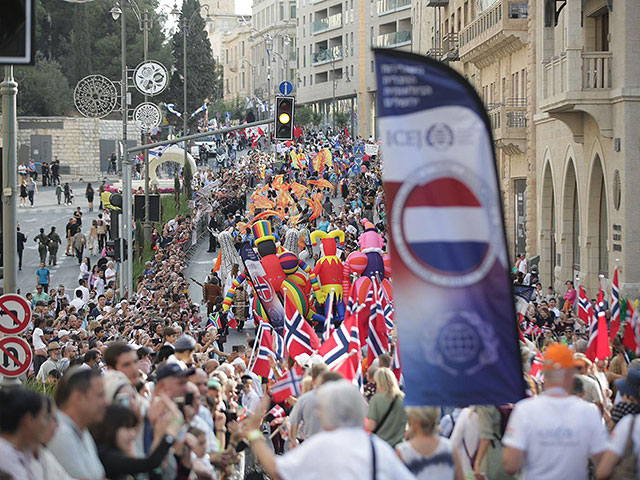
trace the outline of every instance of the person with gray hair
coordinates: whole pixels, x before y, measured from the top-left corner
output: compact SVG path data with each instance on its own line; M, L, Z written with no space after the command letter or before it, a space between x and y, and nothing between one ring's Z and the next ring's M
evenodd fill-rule
M243 431L264 471L274 480L291 480L303 478L307 480L334 478L342 480L376 478L380 480L415 480L413 476L388 444L374 435L368 435L363 427L365 415L363 400L357 388L345 379L324 384L317 390L317 402L323 431L314 435L298 447L281 456L275 456L268 445L259 429L262 419L269 405L269 399L264 399L257 413L243 422Z

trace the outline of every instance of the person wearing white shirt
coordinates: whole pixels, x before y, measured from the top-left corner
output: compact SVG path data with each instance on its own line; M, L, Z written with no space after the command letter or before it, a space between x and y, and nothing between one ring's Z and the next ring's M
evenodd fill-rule
M258 412L242 422L243 430L260 464L272 480L292 480L296 479L315 480L337 479L344 480L361 480L375 477L379 480L416 480L388 443L373 435L368 435L363 427L365 415L363 401L358 389L345 379L325 384L318 389L318 404L324 430L307 440L299 446L281 456L276 456L270 448L258 428L268 405L266 401L261 404Z
M113 262L107 262L107 267L105 271L105 282L107 286L108 286L111 281L116 281L116 278L117 274L115 269L114 268Z
M83 294L81 290L77 289L76 289L75 293L76 297L70 302L70 305L75 307L77 311L84 307L85 306L85 302L82 297L83 297Z
M252 414L256 412L260 402L260 400L256 393L254 389L254 381L250 378L243 378L242 383L243 393L241 399L241 403L242 407L246 408L247 412Z
M75 292L80 291L82 292L82 299L86 304L90 298L90 292L88 288L86 286L86 280L82 279L79 280L79 285L76 289Z
M598 410L595 406L579 398L569 394L573 386L576 361L568 347L558 342L547 347L544 355L543 366L546 390L542 395L522 400L516 404L509 418L503 441L503 465L506 473L515 474L522 469L526 480L588 479L588 461L590 457L597 464L607 444L607 433Z
M450 438L453 448L457 450L465 478L473 478L473 466L472 462L476 455L478 449L480 438L480 428L477 414L474 407L467 407L462 410L457 419Z

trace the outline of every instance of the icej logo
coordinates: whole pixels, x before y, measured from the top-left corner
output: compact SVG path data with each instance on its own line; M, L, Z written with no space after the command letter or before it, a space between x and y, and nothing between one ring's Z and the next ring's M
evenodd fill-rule
M437 151L444 151L449 149L454 143L454 134L452 129L446 123L435 123L425 130L421 130L417 129L413 130L389 130L386 132L388 145L391 147L408 147L420 149L428 146Z
M494 265L501 242L502 228L500 211L491 197L492 192L482 180L464 166L449 161L432 163L418 170L404 182L397 195L393 208L392 232L398 251L406 265L420 278L442 286L467 286L482 280Z

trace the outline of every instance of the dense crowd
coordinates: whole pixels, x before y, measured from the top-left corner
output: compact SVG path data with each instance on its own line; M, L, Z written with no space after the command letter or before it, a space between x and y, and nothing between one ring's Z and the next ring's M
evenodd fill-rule
M269 375L257 376L252 367L260 351L252 285L237 289L228 313L222 302L243 266L221 254L206 279L195 279L203 291L202 305L193 302L188 275L188 251L196 244L200 225L207 224L210 253L222 252L227 241L235 248L253 240L249 224L262 209L255 207L256 192L281 214L271 217L274 237L283 244L290 228L299 231L298 256L312 266L322 253L310 241L309 232L344 230L343 259L356 250L367 219L385 236L385 207L379 156L355 157L356 138L310 131L289 144L277 145L273 154L256 150L236 157L233 167L220 172L204 167L194 174L192 210L169 221L151 235L154 254L138 278L136 292L120 298L116 289L116 267L108 260L96 283L92 270L70 289L40 285L30 297L34 307L33 328L25 333L34 350L34 362L23 387L2 388L0 398L0 478L29 479L123 479L127 478L172 479L258 478L287 479L510 479L608 478L630 453L627 441L633 424L633 449L640 447L640 430L631 414L640 413L640 365L615 337L611 357L591 361L587 355L589 326L575 318L576 294L570 281L562 297L539 285L536 272L520 256L514 268L514 283L534 287L522 320L521 353L528 398L515 405L438 407L405 406L401 374L394 362L395 342L370 365L363 361L361 383L329 368L319 354L285 358L269 355ZM312 169L311 159L324 149L331 151L333 162ZM304 184L305 192L289 188L290 203L282 204L282 185ZM287 381L293 385L298 374L300 383L283 398L277 392ZM303 168L292 159L305 156ZM40 254L47 263L48 246Z

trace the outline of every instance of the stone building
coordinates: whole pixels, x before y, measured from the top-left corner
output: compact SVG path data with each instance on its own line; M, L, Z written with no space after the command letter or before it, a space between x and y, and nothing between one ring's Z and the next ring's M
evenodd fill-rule
M323 126L332 126L334 111L348 113L350 120L349 130L366 138L375 134L375 94L376 88L372 47L412 49L412 0L345 0L310 0L299 4L297 23L297 81L298 103L310 105L323 115Z
M18 117L17 139L18 143L18 164L28 162L30 157L40 163L51 162L56 156L60 160L62 176L69 175L69 179L84 179L97 178L107 171L108 159L112 152L119 153L119 142L122 137L122 124L120 120L112 120L77 117ZM140 131L131 122L128 126L128 143L130 147L139 145Z
M548 0L535 2L533 29L530 33L535 40L535 100L537 203L537 242L544 281L559 286L577 275L592 296L597 292L600 274L610 279L618 259L622 293L636 296L640 291L640 225L637 208L640 203L640 190L633 185L640 179L640 165L637 160L640 147L637 125L640 114L640 32L637 27L640 21L640 4L635 0L587 0L563 4Z
M227 101L240 97L244 103L245 97L252 98L255 81L256 81L254 68L249 61L251 44L249 40L252 34L250 23L238 24L236 28L223 36L222 41L222 51L223 59L222 63L224 68L223 80L224 84L224 100Z

